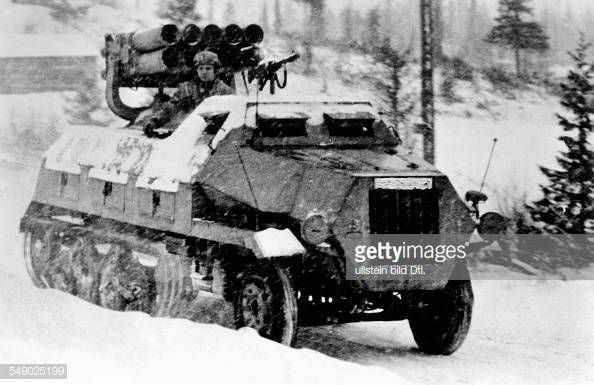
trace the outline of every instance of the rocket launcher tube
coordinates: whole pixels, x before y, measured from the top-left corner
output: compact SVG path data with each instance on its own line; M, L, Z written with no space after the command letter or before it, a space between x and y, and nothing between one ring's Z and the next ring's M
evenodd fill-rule
M203 33L203 41L206 47L210 48L214 48L218 46L221 42L223 36L223 32L220 27L214 24L210 24L205 27Z
M167 46L173 44L179 40L179 28L173 24L167 24L162 27L138 31L133 33L132 40L132 47L139 52L150 52Z
M190 45L194 45L199 43L201 39L202 33L201 29L197 25L193 24L187 24L182 30L182 36L181 40L186 44Z
M243 29L239 25L235 24L230 24L225 27L223 34L225 42L230 45L236 45L242 42L244 33Z
M181 53L173 46L170 47L147 53L142 54L137 56L135 62L133 69L133 75L142 75L164 73L170 72L171 69L183 64Z
M263 41L264 35L264 31L259 25L255 24L249 24L245 29L243 38L245 45L249 46L250 45L257 44Z
M163 58L165 49L147 53L137 56L136 59L133 71L133 74L144 75L149 74L153 74L158 73L165 72L169 69L165 64Z

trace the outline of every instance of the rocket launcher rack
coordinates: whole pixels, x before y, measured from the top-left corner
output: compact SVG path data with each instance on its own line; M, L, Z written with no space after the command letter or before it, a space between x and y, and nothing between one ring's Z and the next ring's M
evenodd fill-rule
M107 82L106 97L108 105L115 114L126 120L133 120L144 108L136 108L128 106L121 100L119 93L120 87L139 88L156 88L175 87L180 83L192 79L192 59L198 51L209 50L218 54L221 66L225 73L232 73L255 67L262 59L258 45L263 39L264 33L261 27L254 23L243 28L235 24L228 25L223 29L213 23L201 30L196 24L189 24L181 29L171 23L161 27L128 33L109 34L105 35L105 47L102 53L105 57L106 65L104 76Z

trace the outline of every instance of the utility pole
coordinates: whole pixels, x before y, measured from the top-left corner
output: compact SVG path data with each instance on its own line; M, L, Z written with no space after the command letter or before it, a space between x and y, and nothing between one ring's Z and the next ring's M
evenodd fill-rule
M419 131L423 134L423 156L426 161L433 164L435 160L434 137L434 122L435 118L434 103L433 64L433 23L432 0L420 0L421 24L421 79L422 83L421 88L421 113L422 123Z

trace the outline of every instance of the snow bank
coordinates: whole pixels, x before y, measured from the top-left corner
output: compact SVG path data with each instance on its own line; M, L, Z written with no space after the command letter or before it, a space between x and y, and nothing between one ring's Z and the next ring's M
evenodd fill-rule
M179 319L156 319L142 313L123 313L106 310L54 290L39 290L22 280L11 278L0 271L0 308L4 309L0 314L0 363L67 363L68 367L68 384L113 383L145 383L274 384L316 384L394 383L403 384L409 383L397 375L386 370L346 363L307 349L294 350L261 338L251 328L235 331L214 325L199 324Z

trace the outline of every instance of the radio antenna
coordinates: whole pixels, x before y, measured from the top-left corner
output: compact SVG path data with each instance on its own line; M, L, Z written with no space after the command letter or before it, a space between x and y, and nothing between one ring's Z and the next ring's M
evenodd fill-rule
M257 128L258 122L259 104L259 87L260 86L256 85L256 100L255 117L255 121L254 121Z
M486 168L481 184L480 188L480 192L482 192L487 175L493 156L496 143L498 139L497 138L493 138L493 141L490 154Z

